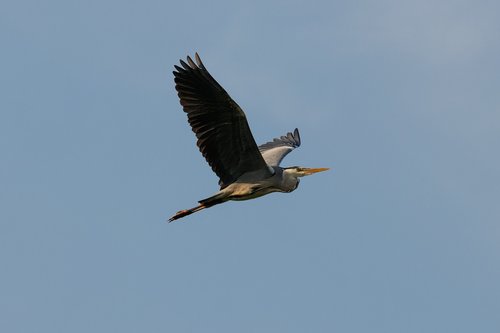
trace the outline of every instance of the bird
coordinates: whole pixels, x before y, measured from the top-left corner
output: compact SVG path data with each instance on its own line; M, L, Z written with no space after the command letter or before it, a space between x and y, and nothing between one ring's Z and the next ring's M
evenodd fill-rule
M173 71L175 86L183 110L187 115L188 121L197 139L197 145L201 153L213 171L218 176L220 190L208 198L198 201L198 205L190 209L180 210L167 221L171 222L207 208L229 201L237 201L253 199L274 192L288 193L297 189L301 177L328 170L330 168L309 168L297 166L287 167L281 167L280 163L286 155L302 144L298 129L258 146L252 134L244 112L207 70L197 53L195 53L195 61L188 55L185 63L181 58L180 66L174 65L175 71Z

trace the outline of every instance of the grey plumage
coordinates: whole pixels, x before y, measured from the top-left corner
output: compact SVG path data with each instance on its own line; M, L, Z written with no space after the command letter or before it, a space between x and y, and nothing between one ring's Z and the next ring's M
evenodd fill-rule
M278 166L286 155L296 148L300 147L300 137L298 129L296 128L293 133L289 132L286 136L281 136L280 138L276 138L271 141L261 145L258 148L264 159L267 164L271 166Z
M220 191L208 198L199 201L199 205L193 208L177 212L169 221L175 220L198 211L229 200L246 200L258 197L273 192L290 192L297 188L299 182L298 178L309 174L327 170L327 168L318 168L314 169L297 167L283 168L279 166L284 157L294 149L300 146L301 142L298 128L293 131L260 146L256 144L243 111L206 69L200 58L196 52L195 56L196 64L188 55L187 62L179 60L182 67L175 65L174 77L175 85L182 106L188 117L188 121L197 138L197 146L208 163L219 178Z

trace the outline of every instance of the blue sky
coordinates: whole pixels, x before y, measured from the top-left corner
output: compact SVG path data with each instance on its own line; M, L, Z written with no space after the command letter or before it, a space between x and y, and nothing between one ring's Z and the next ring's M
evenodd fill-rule
M500 75L499 4L493 1L273 1L233 2L102 1L4 1L0 6L1 75L0 124L0 331L11 332L500 332L500 176ZM223 204L168 225L165 220L178 210L190 207L217 190L217 180L195 147L195 139L177 100L171 72L178 60L198 50L208 69L246 112L256 140L260 143L299 127L303 145L286 158L283 164L333 168L328 172L305 178L293 194L274 194L252 201Z

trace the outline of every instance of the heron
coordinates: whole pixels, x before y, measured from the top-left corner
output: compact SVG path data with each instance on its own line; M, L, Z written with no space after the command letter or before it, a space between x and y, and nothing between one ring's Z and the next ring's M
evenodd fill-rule
M298 129L264 144L257 146L243 111L224 89L212 76L205 67L197 52L194 61L187 55L187 62L180 60L180 66L175 65L174 77L175 87L182 107L187 116L190 125L197 138L197 146L213 171L218 176L220 190L210 197L199 201L196 207L179 211L168 220L170 222L210 207L229 201L236 201L253 199L274 192L288 193L297 189L301 177L328 170L330 168L310 168L295 166L282 168L280 164L285 156L300 145L301 141Z

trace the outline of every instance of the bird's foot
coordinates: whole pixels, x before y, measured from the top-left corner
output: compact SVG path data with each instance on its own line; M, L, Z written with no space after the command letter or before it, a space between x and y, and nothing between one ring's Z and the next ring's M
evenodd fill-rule
M178 219L183 217L192 213L192 210L190 209L186 209L188 210L181 210L179 211L173 216L167 221L170 222L171 222Z

